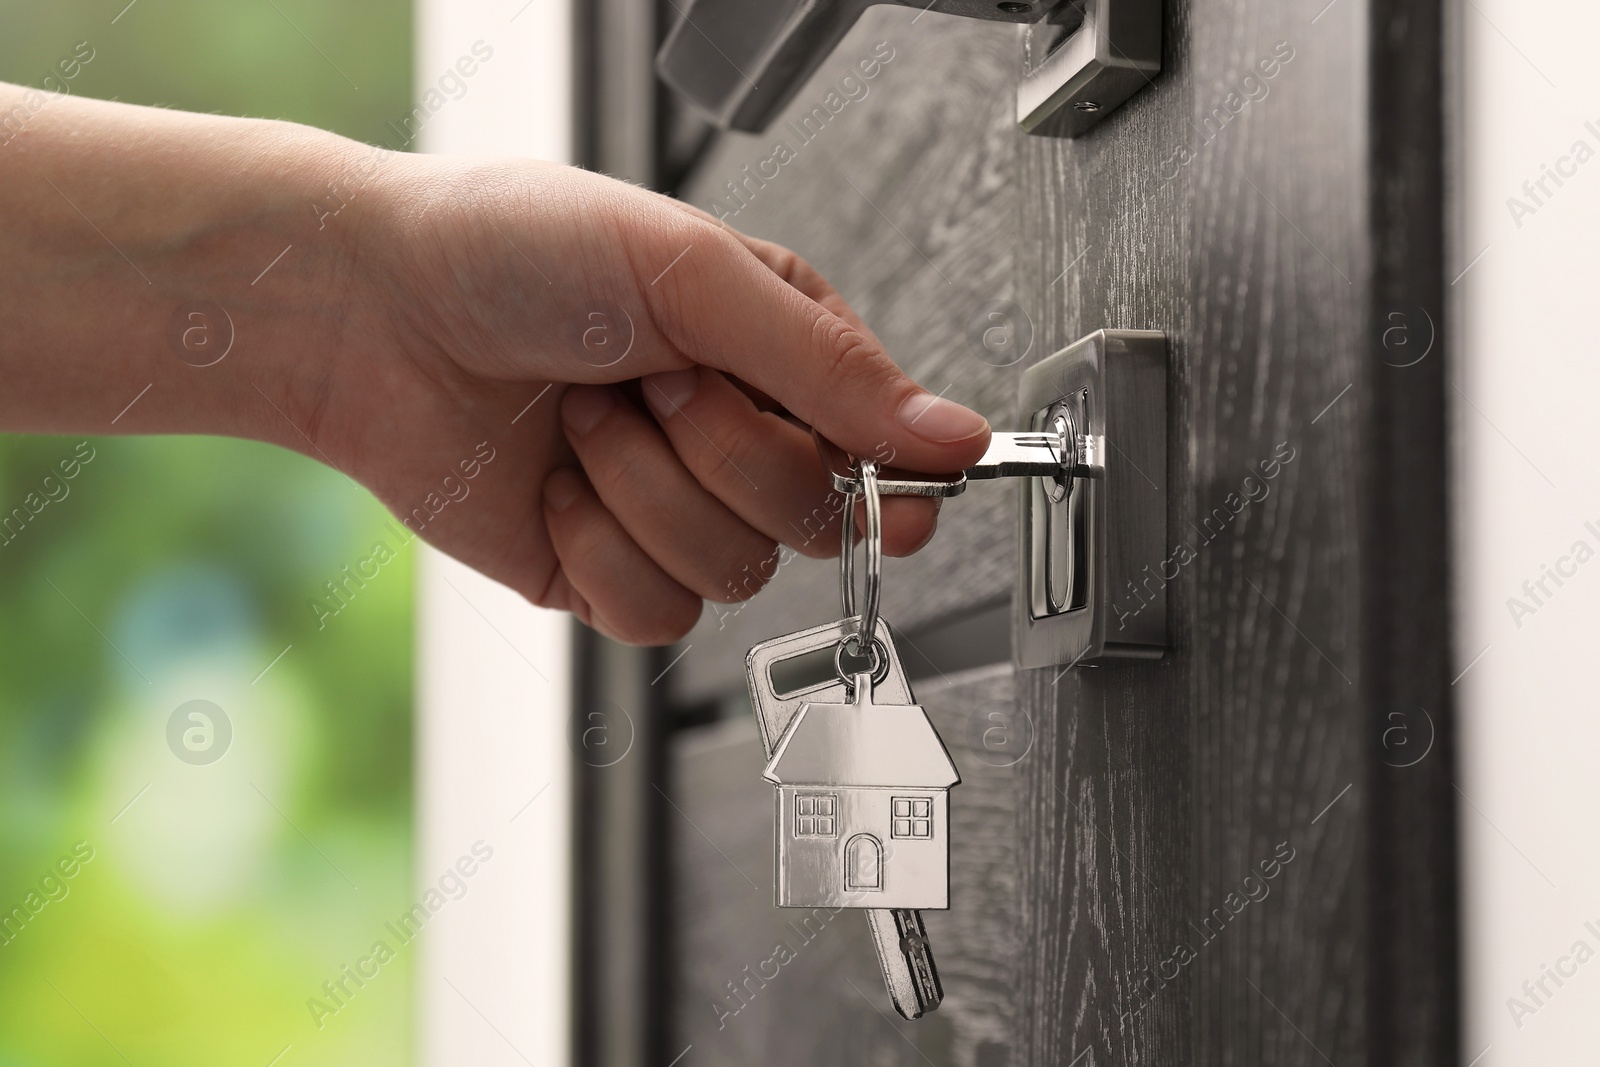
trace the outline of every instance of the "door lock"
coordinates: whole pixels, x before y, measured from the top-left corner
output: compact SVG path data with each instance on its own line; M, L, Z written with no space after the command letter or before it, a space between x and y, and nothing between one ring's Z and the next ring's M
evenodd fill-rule
M1071 494L1046 479L1029 479L1021 486L1020 578L1013 623L1017 660L1026 667L1161 657L1167 643L1166 577L1160 571L1167 553L1166 460L1166 335L1155 331L1101 330L1042 360L1023 374L1022 407L1036 428L1070 423L1093 440L1099 456L1092 478L1078 478Z
M756 0L684 0L681 17L666 37L655 62L662 79L722 127L762 133L869 5L885 3L984 20L1027 25L1023 70L1017 93L1017 121L1026 132L1074 138L1088 130L1154 78L1161 68L1162 0L933 0Z
M960 496L971 480L1021 479L1020 568L1013 624L1017 660L1025 668L1098 662L1109 659L1159 659L1166 646L1166 547L1166 339L1156 331L1101 330L1039 362L1022 376L1022 404L1029 428L1020 432L994 432L988 449L976 465L956 475L927 475L886 466L878 474L879 494L942 497ZM863 490L855 459L819 435L815 438L834 489L849 495Z

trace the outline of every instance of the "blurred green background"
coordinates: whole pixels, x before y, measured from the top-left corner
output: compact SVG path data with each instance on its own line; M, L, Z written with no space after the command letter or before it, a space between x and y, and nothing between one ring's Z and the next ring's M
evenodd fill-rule
M385 927L411 907L412 549L378 505L339 474L265 445L205 438L5 438L0 440L0 577L0 911L0 1067L402 1064L412 1060L411 977L415 952ZM94 55L65 86L75 95L304 122L376 143L385 121L410 110L412 17L408 0L134 0L0 1L0 80L42 87L62 59ZM323 585L370 556L379 541L399 555L339 605ZM382 939L395 955L360 985L346 976ZM175 711L192 700L210 701L198 717ZM320 624L312 601L341 609ZM336 1000L322 986L343 982Z

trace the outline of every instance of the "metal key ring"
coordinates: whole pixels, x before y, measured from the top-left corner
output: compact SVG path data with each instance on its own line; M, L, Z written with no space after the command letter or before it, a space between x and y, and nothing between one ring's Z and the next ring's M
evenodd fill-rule
M869 651L870 675L875 686L881 683L887 678L889 670L889 659L887 649L883 641L875 637L868 646ZM856 672L846 670L842 659L850 642L859 640L853 633L837 643L834 656L836 675L849 687L856 677Z
M865 606L859 630L841 641L841 647L852 641L857 652L865 647L867 638L875 638L881 595L882 557L881 500L878 490L878 469L875 461L863 460L859 464L866 505L866 557ZM854 512L855 494L847 495L843 516L840 579L841 604L845 618L855 615L854 548Z
M856 493L846 493L842 513L839 584L841 603L841 617L847 619L855 615L854 560L855 541L854 528Z

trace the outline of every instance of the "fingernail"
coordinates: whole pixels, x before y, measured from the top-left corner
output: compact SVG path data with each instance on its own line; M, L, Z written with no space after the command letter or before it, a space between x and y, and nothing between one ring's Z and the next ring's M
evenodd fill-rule
M612 408L615 402L609 388L579 388L571 389L564 399L562 409L563 417L568 427L581 436L591 431Z
M952 401L922 391L910 397L902 403L898 413L899 420L908 429L923 439L937 443L945 443L965 440L984 432L988 427L987 420L976 412Z
M699 377L696 367L684 370L655 373L645 377L643 385L645 397L652 410L664 418L673 416L692 398L698 386Z
M552 472L544 484L543 496L547 505L555 512L563 512L579 497L582 488L581 477L576 471L569 468L563 468Z

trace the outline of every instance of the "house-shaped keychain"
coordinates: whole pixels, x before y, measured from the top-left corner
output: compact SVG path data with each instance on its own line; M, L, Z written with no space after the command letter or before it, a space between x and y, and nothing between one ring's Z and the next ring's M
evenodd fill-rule
M949 789L961 780L950 756L921 705L872 704L870 677L857 676L853 704L809 703L801 706L778 743L763 776L776 785L776 904L781 907L848 907L878 909L948 909Z

